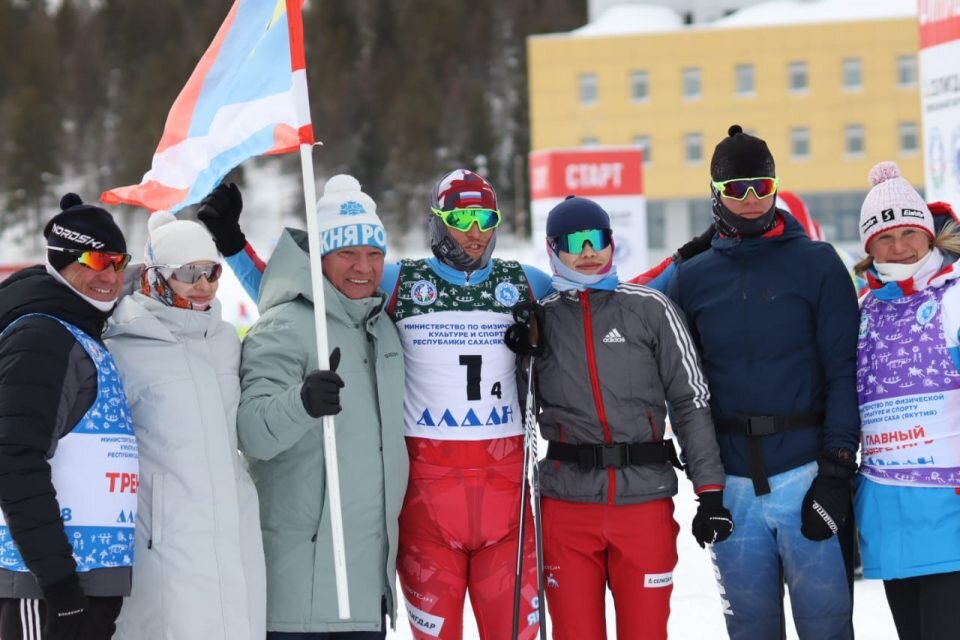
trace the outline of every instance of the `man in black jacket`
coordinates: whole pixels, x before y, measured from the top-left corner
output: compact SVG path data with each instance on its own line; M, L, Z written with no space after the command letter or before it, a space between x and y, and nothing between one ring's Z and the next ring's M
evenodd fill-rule
M62 211L46 224L47 265L25 268L0 284L0 577L0 635L3 639L98 640L111 638L123 599L130 591L137 480L136 446L126 400L112 359L101 343L100 335L122 289L122 271L130 260L121 230L106 210L85 204L73 193L61 199Z

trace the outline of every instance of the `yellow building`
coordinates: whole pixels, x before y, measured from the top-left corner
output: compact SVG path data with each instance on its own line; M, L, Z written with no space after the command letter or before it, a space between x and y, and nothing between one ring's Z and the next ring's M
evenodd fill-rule
M866 176L871 166L881 160L895 160L911 183L922 189L923 175L917 71L918 29L915 16L895 14L843 20L770 24L769 9L759 5L707 24L672 24L662 8L624 7L606 14L607 26L596 23L571 33L531 37L528 42L531 142L532 150L561 147L638 144L648 152L644 181L648 204L651 257L663 256L709 222L709 163L714 147L735 122L766 140L776 160L782 188L801 194L831 240L855 249L860 202L868 189ZM633 23L643 32L631 33Z

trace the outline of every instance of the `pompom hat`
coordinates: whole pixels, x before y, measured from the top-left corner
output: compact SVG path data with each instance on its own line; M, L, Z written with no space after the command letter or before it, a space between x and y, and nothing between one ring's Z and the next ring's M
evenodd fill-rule
M386 252L386 237L383 225L376 212L376 204L372 198L361 190L361 186L357 179L350 175L340 174L332 177L325 183L323 194L317 203L317 210L321 244L321 256L344 248L356 246L372 246Z
M169 212L161 210L150 214L148 225L148 238L144 252L146 266L182 265L194 262L220 262L220 257L213 239L203 225L189 220L181 220Z
M61 211L48 222L43 231L48 246L75 251L96 251L112 253L126 253L126 244L123 233L110 213L100 207L85 204L76 193L67 193L60 200ZM48 251L48 261L55 270L60 271L71 263L76 261L76 256L58 251Z
M720 182L740 178L776 177L776 171L774 159L765 141L759 138L744 132L741 126L735 124L728 128L728 136L716 145L711 161L710 171L712 180Z
M875 165L868 174L870 184L873 185L862 204L860 218L860 237L865 251L869 252L870 242L878 235L890 229L901 227L914 227L924 230L932 240L936 237L933 217L924 200L908 181L902 177L898 166L893 162L887 161Z

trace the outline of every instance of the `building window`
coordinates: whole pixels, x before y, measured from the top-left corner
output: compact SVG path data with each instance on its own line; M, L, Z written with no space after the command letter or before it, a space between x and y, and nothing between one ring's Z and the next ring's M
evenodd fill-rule
M647 202L647 208L646 215L648 248L655 250L666 248L666 212L664 203L660 202Z
M862 77L861 60L858 58L845 58L842 63L842 81L844 90L858 90L862 89Z
M788 87L790 92L795 93L805 92L808 88L807 62L794 61L789 63L788 72Z
M791 129L790 135L791 157L795 159L805 159L809 157L810 153L810 135L809 128L805 127L796 127Z
M916 122L901 122L899 126L899 149L901 153L910 154L916 153L919 147L918 136L918 128Z
M845 128L845 154L852 156L861 156L865 151L864 126L857 124L853 125L847 125Z
M751 96L755 94L755 83L754 66L751 64L738 64L735 68L735 93L740 96Z
M649 74L645 71L636 71L631 74L631 96L634 101L642 102L649 100Z
M599 139L594 136L582 136L580 142L580 147L594 147L599 146Z
M701 97L701 72L699 68L684 68L682 74L683 96L686 99L696 99Z
M588 73L579 75L579 85L580 103L583 105L591 105L596 104L598 99L597 80L596 75L592 73Z
M644 165L650 164L652 161L652 150L650 136L648 135L636 135L633 139L633 144L641 148L643 152L643 161Z
M902 55L897 57L897 85L902 88L913 87L917 84L917 59L915 55Z
M684 136L684 158L687 163L697 163L701 162L703 158L702 145L702 135L699 133L689 133Z

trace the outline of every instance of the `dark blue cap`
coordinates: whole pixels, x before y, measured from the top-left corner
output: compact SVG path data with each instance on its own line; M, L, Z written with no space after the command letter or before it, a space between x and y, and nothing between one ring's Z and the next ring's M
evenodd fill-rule
M610 229L610 219L606 211L597 203L586 198L570 195L562 202L557 205L549 212L546 227L546 237L555 237L574 232L589 229Z

